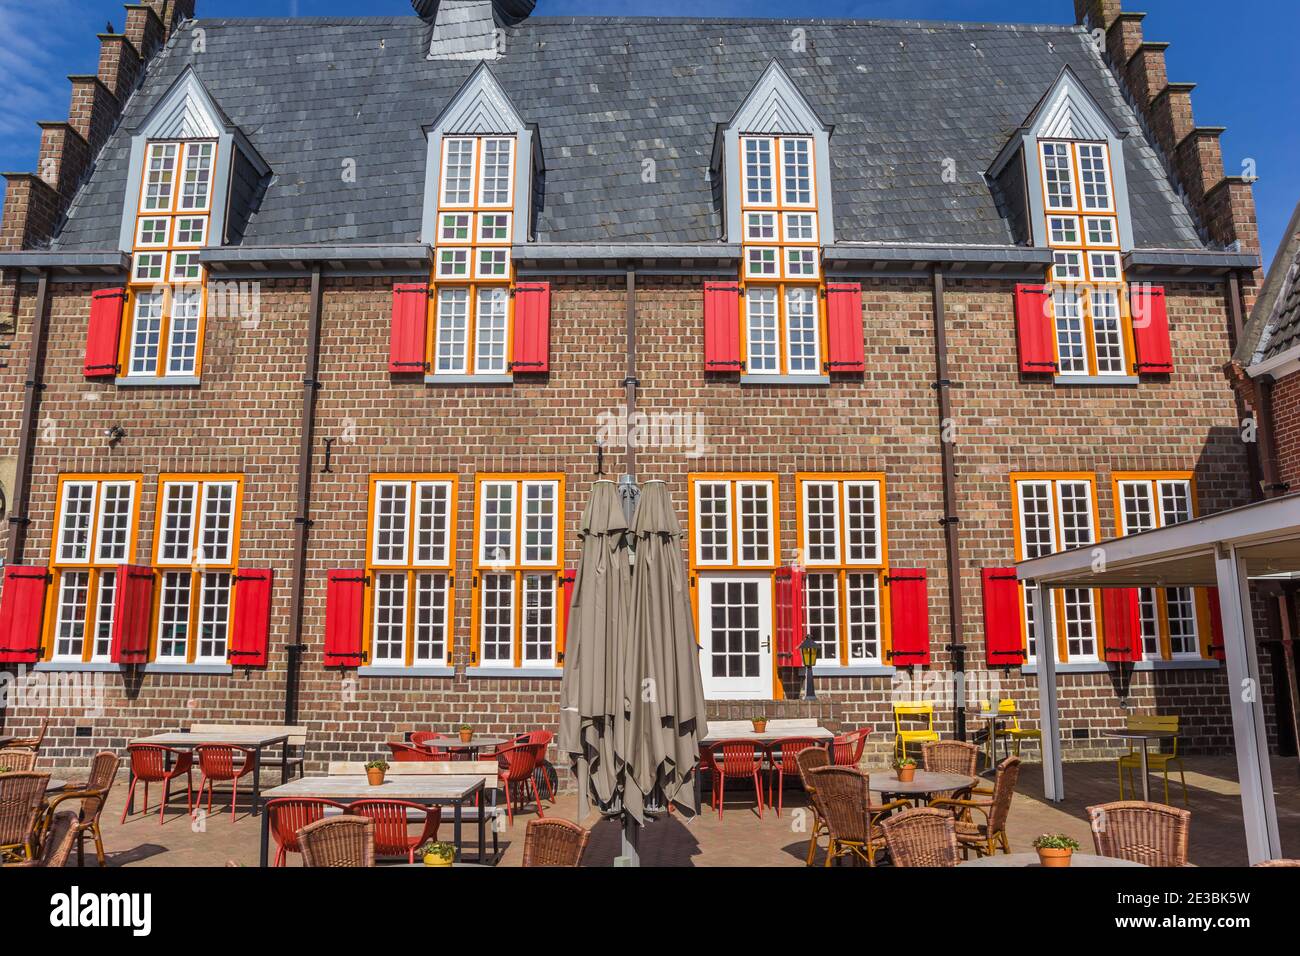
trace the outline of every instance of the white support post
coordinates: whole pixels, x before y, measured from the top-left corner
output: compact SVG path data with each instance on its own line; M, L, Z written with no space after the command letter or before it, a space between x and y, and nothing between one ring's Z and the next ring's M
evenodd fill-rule
M1034 616L1036 636L1042 765L1045 799L1060 803L1065 797L1060 746L1059 715L1057 701L1054 618L1050 588L1039 585L1034 593Z
M1260 687L1258 661L1253 629L1249 585L1244 559L1233 549L1219 545L1215 556L1225 656L1245 832L1249 862L1253 864L1281 856L1281 850Z

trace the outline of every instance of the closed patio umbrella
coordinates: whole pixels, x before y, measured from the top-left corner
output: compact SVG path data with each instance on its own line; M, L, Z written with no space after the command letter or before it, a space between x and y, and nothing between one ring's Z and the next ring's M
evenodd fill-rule
M697 810L691 776L699 760L699 742L707 729L694 621L680 545L682 533L666 484L659 480L645 483L632 521L635 555L630 635L622 682L626 710L615 736L618 757L624 766L623 808L637 823L644 823L647 801L676 801Z
M624 718L623 676L631 608L631 582L628 549L628 526L617 487L612 481L597 481L580 524L581 551L569 610L558 741L559 750L568 755L579 786L580 820L586 816L593 796L602 812L617 811L621 782L615 744L616 725Z

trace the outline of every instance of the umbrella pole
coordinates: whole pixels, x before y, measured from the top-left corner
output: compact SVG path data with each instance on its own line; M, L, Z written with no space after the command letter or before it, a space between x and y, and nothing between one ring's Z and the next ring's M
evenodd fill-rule
M639 848L640 826L630 814L624 811L622 817L621 855L614 860L615 867L641 867Z

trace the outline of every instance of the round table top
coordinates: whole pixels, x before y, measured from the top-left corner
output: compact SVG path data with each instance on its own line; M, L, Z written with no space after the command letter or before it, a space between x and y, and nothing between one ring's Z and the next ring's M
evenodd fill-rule
M1003 711L993 712L973 711L966 715L975 719L987 721L994 721L1010 719L1017 719L1023 715L1018 711Z
M425 740L421 746L440 749L480 749L486 747L514 743L515 738L498 736L474 735L468 743L462 742L458 736L446 736Z
M1134 730L1125 729L1121 730L1103 730L1099 732L1101 736L1124 739L1168 739L1177 736L1175 732L1166 730Z
M918 768L911 782L900 781L895 770L879 771L869 771L869 788L875 792L894 794L925 794L957 790L974 785L977 781L976 777L952 773L926 771Z
M995 854L965 861L957 865L961 867L1042 867L1036 852L1008 854ZM1071 867L1145 867L1145 864L1122 859L1095 855L1075 851L1071 858Z
M409 868L414 867L430 869L439 869L448 867L427 866L421 861L413 863L405 863L391 864L392 867L401 868ZM487 864L462 862L457 861L452 863L451 868L458 868L479 867L486 868ZM389 868L389 864L378 868L383 869Z
M66 780L54 778L50 778L47 784L47 791L61 790L67 787L68 784Z

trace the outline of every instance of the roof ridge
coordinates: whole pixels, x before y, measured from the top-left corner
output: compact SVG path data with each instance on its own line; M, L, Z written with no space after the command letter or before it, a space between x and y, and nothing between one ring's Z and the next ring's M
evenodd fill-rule
M621 16L559 16L533 15L521 24L508 28L518 30L530 26L586 25L595 24L733 26L781 25L785 24L806 25L905 27L917 29L953 29L966 31L1017 30L1068 33L1087 32L1084 27L1074 24L1050 23L873 18L823 18L757 17L745 18ZM306 17L200 17L191 22L198 24L226 23L261 26L330 25L408 25L427 30L427 25L416 16L380 16L366 17L310 16Z

